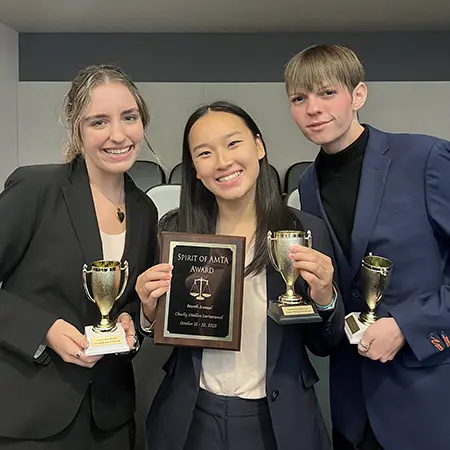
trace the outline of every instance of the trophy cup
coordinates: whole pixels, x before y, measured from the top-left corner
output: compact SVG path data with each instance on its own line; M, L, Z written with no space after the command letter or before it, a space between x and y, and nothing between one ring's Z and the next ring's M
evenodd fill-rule
M89 300L96 304L101 314L101 320L98 324L85 327L85 333L90 345L85 351L86 356L128 352L129 348L126 339L125 331L120 323L118 324L110 319L109 314L114 304L122 295L127 285L129 272L128 262L124 261L123 265L118 261L110 261L100 260L92 263L90 269L85 263L82 270L83 286ZM122 272L124 272L124 277L121 285ZM88 284L92 287L90 291ZM90 283L87 282L89 277Z
M298 272L294 266L292 261L289 257L291 245L302 245L310 248L312 245L312 236L311 231L279 231L275 232L275 237L272 237L272 232L269 231L267 237L267 243L269 258L273 266L282 276L286 284L286 289L285 293L279 296L277 300L270 300L267 315L279 324L307 323L312 322L321 322L322 320L313 304L307 301L300 295L295 292L294 284L298 277Z
M393 265L391 261L383 257L373 255L370 253L362 260L361 275L362 289L367 308L365 312L359 313L355 312L348 314L345 318L345 331L348 339L351 344L358 344L368 326L380 318L375 312L376 307L382 299L389 283L391 271Z

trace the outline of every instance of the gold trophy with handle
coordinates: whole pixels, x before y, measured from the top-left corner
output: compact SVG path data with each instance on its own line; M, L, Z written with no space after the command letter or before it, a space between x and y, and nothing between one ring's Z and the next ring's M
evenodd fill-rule
M129 270L129 266L127 261L122 262L116 261L97 260L91 263L90 267L86 264L83 265L82 272L83 286L88 299L97 305L101 315L101 321L97 324L85 327L85 333L90 345L84 352L88 356L128 352L129 348L126 339L125 332L121 324L114 321L109 317L110 312L117 300L121 297L124 292L128 282Z
M322 320L313 304L295 292L295 283L299 275L298 270L293 266L294 262L289 258L290 248L294 245L300 245L312 248L312 235L310 230L306 231L292 231L278 231L273 234L269 231L267 237L267 243L269 258L273 266L282 276L286 284L286 291L275 300L269 300L268 316L280 324L304 323L315 322L321 322Z
M369 255L363 258L361 268L361 275L362 291L366 304L366 310L361 313L354 312L349 314L345 317L345 331L348 339L351 344L358 344L367 328L370 324L375 323L379 318L375 311L377 306L381 301L387 289L390 279L391 272L393 264L389 259L369 253Z

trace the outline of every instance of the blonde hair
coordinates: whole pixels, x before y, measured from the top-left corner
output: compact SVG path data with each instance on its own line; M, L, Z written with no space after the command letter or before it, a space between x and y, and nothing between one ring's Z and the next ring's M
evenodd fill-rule
M128 88L133 97L135 98L144 129L147 127L150 121L150 114L146 103L135 84L118 66L103 64L89 66L79 71L77 75L72 82L71 87L64 100L64 114L69 133L69 138L64 153L66 162L70 162L80 155L82 155L82 145L81 124L84 112L91 100L91 95L94 88L104 83L111 82L117 82L121 83ZM153 155L159 163L159 158L150 145L147 137L144 133L144 139L151 151Z
M362 64L355 53L351 49L335 44L323 44L309 47L292 57L285 67L285 85L288 96L298 90L305 90L310 92L327 84L337 83L348 88L351 93L359 83L364 81L364 69Z

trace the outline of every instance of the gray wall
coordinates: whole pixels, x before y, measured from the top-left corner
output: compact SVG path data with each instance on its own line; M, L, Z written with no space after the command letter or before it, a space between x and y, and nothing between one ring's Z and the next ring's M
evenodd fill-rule
M2 185L7 175L18 165L18 58L18 34L4 25L0 23L0 131L1 146L0 151L0 182Z
M138 86L149 105L152 119L147 133L153 147L157 152L166 168L170 170L181 161L181 142L184 125L189 115L199 104L219 99L231 99L249 111L260 127L267 143L269 160L278 170L283 178L287 168L297 161L313 159L317 151L315 146L303 138L290 116L288 103L283 84L279 82L251 83L177 83L139 82ZM360 115L361 120L388 131L427 133L450 139L448 106L450 97L450 82L377 82L368 82L369 93L368 100ZM61 119L63 97L69 88L69 82L19 82L19 165L58 162L62 159L62 146L66 134ZM152 159L148 149L143 149L141 159Z

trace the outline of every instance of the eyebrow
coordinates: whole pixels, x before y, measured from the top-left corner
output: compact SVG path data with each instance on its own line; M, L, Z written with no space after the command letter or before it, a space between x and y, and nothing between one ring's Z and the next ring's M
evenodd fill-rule
M87 116L86 116L84 120L87 121L89 121L95 119L104 119L109 117L109 115L102 113L104 114L98 114ZM139 113L139 108L137 107L133 107L135 108L128 109L121 112L121 116L137 112Z
M223 136L225 140L226 139L230 139L229 138L242 133L241 131L235 130L237 131L230 132ZM208 146L208 144L206 143L202 143L200 144L199 144L192 149L192 152L194 152L200 149Z

